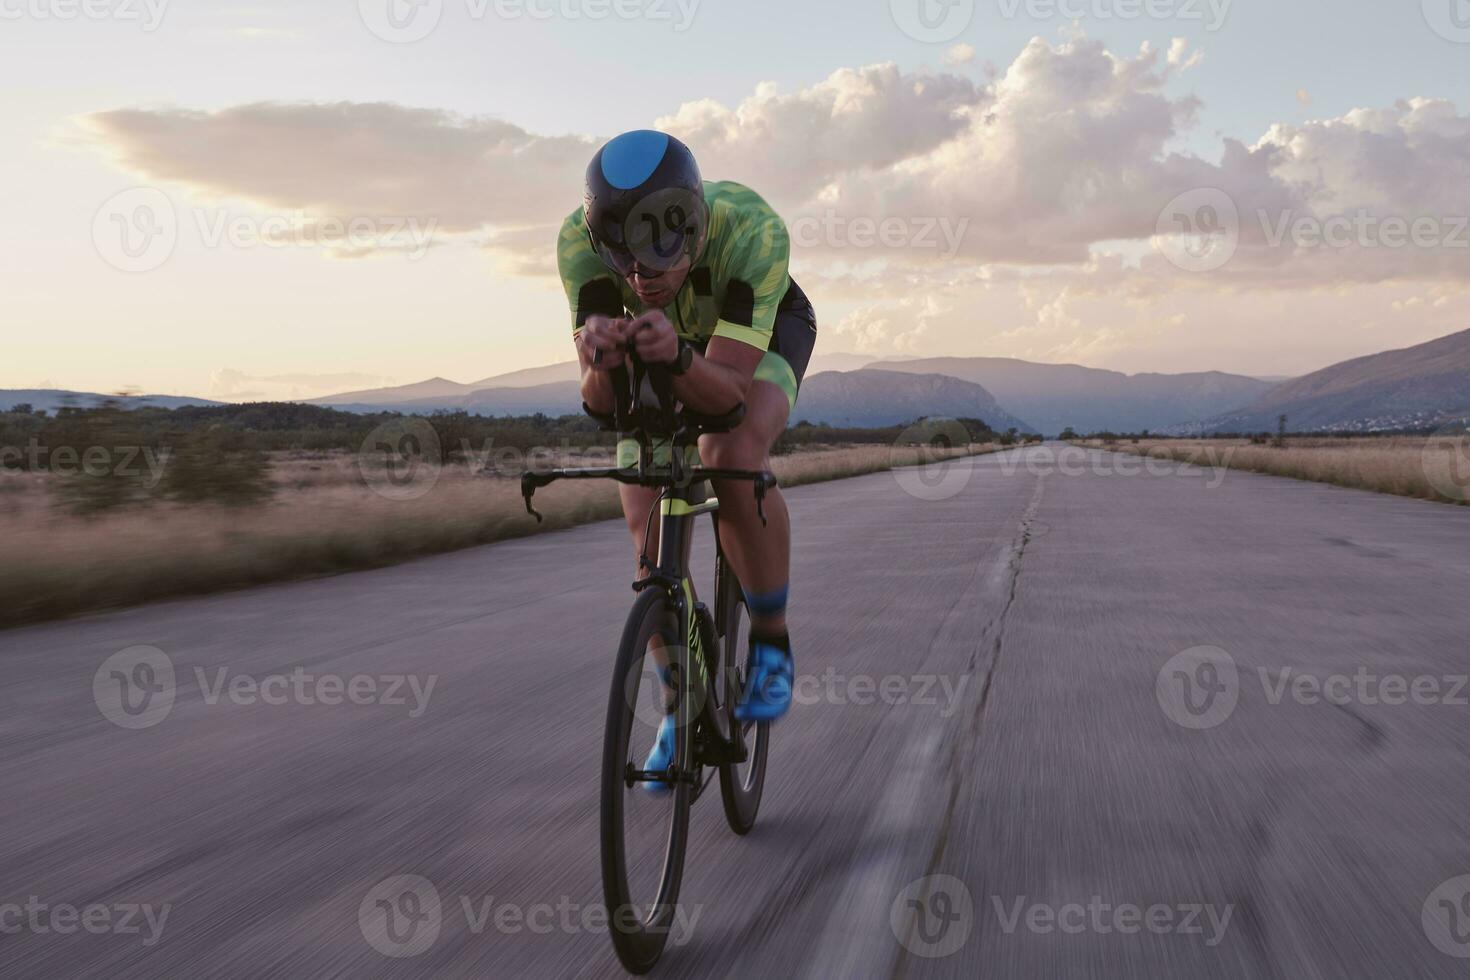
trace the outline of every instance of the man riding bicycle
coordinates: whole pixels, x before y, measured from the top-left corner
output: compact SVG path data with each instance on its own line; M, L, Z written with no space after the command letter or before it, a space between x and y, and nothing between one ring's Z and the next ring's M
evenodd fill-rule
M734 182L704 182L690 149L668 134L644 130L619 135L597 151L586 171L584 205L565 219L558 240L558 267L568 297L581 370L581 394L589 410L606 415L614 412L615 396L610 372L624 364L624 349L632 349L645 364L660 365L671 375L674 397L692 412L720 416L744 401L744 419L729 433L707 433L698 440L701 461L712 468L767 469L770 449L786 426L815 342L816 326L812 305L788 273L789 237L785 224L758 194ZM789 514L778 489L766 496L764 522L747 485L713 480L720 503L719 542L744 588L751 629L747 681L735 713L742 720L769 722L789 709L794 668L786 617L790 556ZM622 485L620 501L637 549L641 549L658 490ZM667 767L673 750L673 715L666 716L645 769L656 772ZM667 703L672 703L667 670L654 649Z

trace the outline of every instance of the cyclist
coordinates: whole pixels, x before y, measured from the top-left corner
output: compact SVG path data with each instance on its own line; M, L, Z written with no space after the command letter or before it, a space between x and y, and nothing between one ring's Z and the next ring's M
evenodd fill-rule
M730 432L701 436L698 450L705 466L737 469L768 469L770 448L784 430L814 345L817 326L812 306L788 273L789 237L785 224L758 194L735 182L704 182L690 148L666 133L643 130L619 135L597 151L586 170L584 205L565 219L558 240L558 266L570 307L581 370L581 393L589 409L609 415L615 404L609 372L623 363L620 345L629 343L644 363L664 365L673 377L674 396L691 411L719 416L743 401L747 409L741 423ZM751 626L747 681L735 711L741 720L770 721L789 709L794 666L786 619L790 556L789 514L778 490L766 497L767 524L761 522L748 483L711 482L720 501L719 540L744 589ZM620 486L622 506L637 549L641 547L656 489ZM645 769L667 769L673 750L673 718L665 718ZM673 699L659 649L654 650L668 705Z

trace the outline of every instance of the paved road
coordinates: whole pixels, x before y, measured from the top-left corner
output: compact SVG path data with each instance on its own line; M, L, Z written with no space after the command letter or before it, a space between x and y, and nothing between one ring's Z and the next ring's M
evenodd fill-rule
M777 730L760 826L737 841L711 798L696 805L684 898L694 926L659 966L663 976L980 977L1464 977L1470 964L1433 944L1469 953L1470 861L1470 707L1453 676L1470 670L1470 510L1253 475L1117 471L1138 464L1095 452L1059 471L1034 449L959 464L936 493L911 494L889 473L791 492L798 547L792 598L803 702ZM625 533L611 522L362 573L0 633L5 695L0 735L0 977L605 977L619 972L597 920L597 771L610 648L629 599ZM163 650L176 673L174 701L157 696L136 730L109 722L94 699L94 678L107 657L140 644ZM417 956L387 957L364 938L382 880L422 875L440 899L439 933ZM278 686L229 688L298 669L359 686L360 703L327 704ZM117 683L103 670L97 691L114 714ZM1419 693L1401 704L1395 676ZM1338 704L1312 696L1321 680Z

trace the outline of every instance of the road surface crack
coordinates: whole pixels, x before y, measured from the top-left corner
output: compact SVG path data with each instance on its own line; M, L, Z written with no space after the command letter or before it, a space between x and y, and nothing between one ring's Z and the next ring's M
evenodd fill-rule
M1015 600L1026 549L1031 539L1036 516L1043 496L1045 480L1043 476L1038 478L1033 494L1025 509L1005 567L1004 580L1005 599L1001 608L982 629L980 639L970 660L970 677L975 674L981 654L988 651L989 657L977 702L966 731L953 739L947 770L949 785L936 839L921 877L936 874L946 852L958 805L973 767L967 764L966 756L978 740L1002 656L1005 624ZM906 946L895 961L891 976L895 980L900 980L905 975L908 959Z

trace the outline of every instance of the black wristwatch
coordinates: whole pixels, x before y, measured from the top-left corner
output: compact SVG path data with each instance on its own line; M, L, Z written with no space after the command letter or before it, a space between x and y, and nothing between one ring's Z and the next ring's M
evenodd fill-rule
M679 338L679 349L675 360L668 364L667 369L671 376L681 376L686 373L692 364L695 351L693 346L687 343L683 338Z

